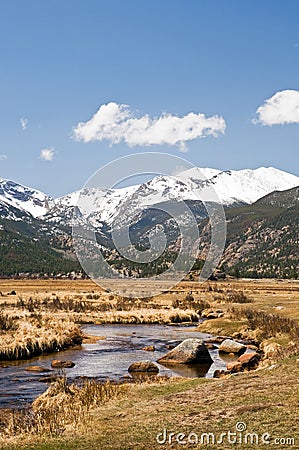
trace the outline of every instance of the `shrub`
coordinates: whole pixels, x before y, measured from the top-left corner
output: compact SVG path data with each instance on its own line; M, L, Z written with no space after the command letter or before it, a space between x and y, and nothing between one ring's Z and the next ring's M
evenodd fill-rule
M202 300L197 300L196 302L192 296L192 300L191 300L186 296L184 300L174 299L172 302L172 307L174 308L178 308L184 310L188 310L186 309L192 310L199 314L205 309L209 308L210 307L210 303L206 301Z
M18 324L17 324L15 319L14 318L0 312L0 330L3 331L13 331L17 329L18 328Z
M247 303L252 303L253 301L252 299L248 298L245 294L243 290L230 290L232 291L227 291L226 295L224 299L227 303L242 303L240 304Z
M257 311L253 309L249 308L245 309L239 309L231 308L230 313L235 317L239 318L244 317L247 319L250 329L254 330L259 329L261 332L261 337L269 338L274 337L279 334L285 334L289 335L293 339L299 339L299 326L297 322L291 319L282 317L274 314L269 314L263 311Z

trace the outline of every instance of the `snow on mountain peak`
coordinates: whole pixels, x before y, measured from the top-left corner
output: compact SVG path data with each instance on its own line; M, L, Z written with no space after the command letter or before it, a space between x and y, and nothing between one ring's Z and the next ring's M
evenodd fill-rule
M53 204L53 199L42 192L38 190L27 187L17 183L11 180L7 180L2 178L0 180L0 200L14 207L25 211L30 213L34 217L43 216Z
M230 204L234 201L241 201L247 203L253 203L262 197L274 191L279 190L281 191L295 187L299 185L299 177L296 176L272 167L261 167L257 169L252 169L232 170L228 172L220 172L214 179L214 188L224 204Z
M272 167L262 167L255 169L229 170L225 171L209 168L198 168L194 167L174 176L159 175L142 184L118 189L86 189L72 193L54 200L40 191L19 184L11 180L0 179L0 200L14 207L28 212L35 217L47 216L49 220L55 220L66 212L68 218L73 207L78 206L84 217L96 214L96 220L111 223L120 210L129 206L131 211L169 200L193 200L216 201L226 205L231 205L235 203L253 203L271 192L286 190L299 186L299 177ZM83 201L79 194L84 192Z
M173 176L159 175L142 184L126 188L105 190L107 191L90 189L84 193L83 198L78 205L80 210L85 217L89 216L97 221L101 221L111 224L117 215L127 213L130 209L130 214L147 207L170 200L197 200L217 202L227 205L232 205L236 203L252 203L264 196L276 190L284 190L299 186L299 177L272 167L262 167L255 169L229 170L225 171L209 168L198 168L194 167ZM58 200L63 203L77 205L78 195L72 194Z

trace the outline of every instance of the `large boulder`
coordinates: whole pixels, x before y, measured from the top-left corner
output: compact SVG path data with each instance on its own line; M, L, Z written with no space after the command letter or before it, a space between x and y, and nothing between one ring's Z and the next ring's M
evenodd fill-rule
M250 352L252 353L247 353L243 354L238 358L238 362L241 362L243 368L249 370L255 369L258 365L260 360L260 354L259 354L255 352Z
M260 358L259 354L258 354L255 352L251 352L243 354L237 360L243 364L248 364L254 361L258 361Z
M241 344L233 340L229 339L225 339L221 344L219 347L219 352L227 353L240 354L244 353L245 352L247 347L243 344Z
M158 359L158 362L162 364L193 364L198 363L211 364L213 361L210 355L208 350L202 340L198 339L186 339L172 350L165 355Z
M237 361L235 361L228 363L226 367L228 371L232 372L230 373L242 372L245 370L252 370L256 368L258 366L260 358L260 355L255 352L250 352L252 353L245 353L240 356L239 357Z
M134 372L143 373L157 373L159 372L159 368L158 367L154 362L150 361L138 361L140 362L135 362L130 365L128 369L129 373L130 372L136 373Z

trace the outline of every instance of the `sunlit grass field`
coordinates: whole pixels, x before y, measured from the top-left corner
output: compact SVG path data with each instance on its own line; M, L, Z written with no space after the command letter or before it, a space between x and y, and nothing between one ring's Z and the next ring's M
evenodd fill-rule
M14 336L15 342L26 339L25 322L29 331L34 334L33 323L40 334L48 328L50 317L55 330L55 323L68 323L70 327L76 327L83 323L157 323L186 322L199 319L202 312L213 310L222 311L222 317L206 321L198 327L200 331L229 335L240 332L257 337L266 342L279 343L281 351L267 364L262 364L257 370L229 376L219 379L157 379L126 386L112 386L100 387L93 383L86 384L81 387L71 386L62 378L32 405L36 415L19 417L5 411L1 412L0 421L2 431L0 437L0 448L13 450L22 449L116 449L199 448L204 446L189 443L183 444L177 442L177 435L194 433L200 438L202 433L212 433L216 440L223 433L236 432L236 422L245 422L248 431L257 434L260 438L265 432L270 435L270 444L243 443L244 433L237 436L242 441L233 445L225 439L219 444L210 442L207 447L212 449L299 448L298 421L299 392L298 387L299 363L297 327L299 316L299 281L247 280L231 280L201 284L194 282L183 282L167 293L148 299L129 299L106 292L89 280L1 280L0 291L1 314L7 321L8 330L1 330L2 342L10 335ZM164 429L167 435L166 444L157 442L157 435L163 440ZM17 326L17 330L9 329L10 325Z

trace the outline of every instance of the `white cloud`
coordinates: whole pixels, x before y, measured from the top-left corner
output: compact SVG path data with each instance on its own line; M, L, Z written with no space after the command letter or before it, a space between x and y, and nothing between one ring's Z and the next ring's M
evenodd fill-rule
M21 118L20 121L21 126L22 130L26 130L26 129L28 125L28 119L26 118Z
M0 155L0 161L6 160L8 157L7 155L1 154Z
M259 107L256 112L258 116L257 119L253 119L253 123L260 123L263 125L271 125L282 124L299 123L299 91L293 90L284 90L274 94L273 96L265 101L264 104Z
M40 155L40 159L47 161L51 161L53 160L55 155L55 151L53 147L49 148L45 148L41 150Z
M164 114L156 118L151 118L147 115L137 117L132 113L127 105L112 102L102 105L89 121L78 123L73 129L73 136L75 140L81 140L85 142L108 140L112 144L124 142L129 146L173 145L178 145L183 152L185 150L187 141L211 135L215 137L220 133L224 133L226 126L224 119L218 116L207 117L203 114L197 114L192 112L182 117L175 116L170 114Z

